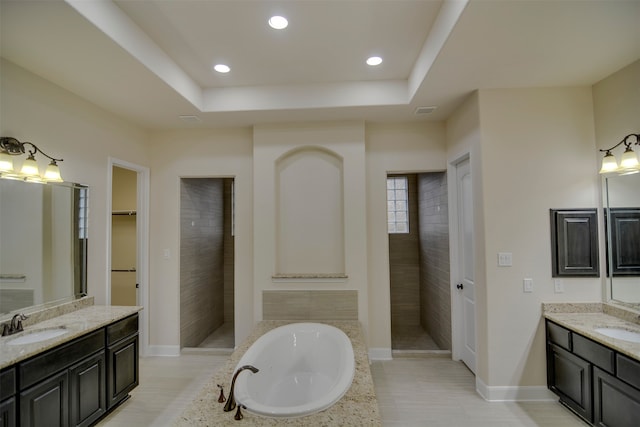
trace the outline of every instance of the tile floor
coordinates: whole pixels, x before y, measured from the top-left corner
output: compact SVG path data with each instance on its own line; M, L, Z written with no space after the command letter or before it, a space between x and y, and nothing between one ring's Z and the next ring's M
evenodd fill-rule
M408 325L398 326L392 325L391 337L392 341L392 349L397 350L441 350L431 337L424 329L421 325Z
M475 377L462 363L441 357L424 357L420 358L398 358L391 361L374 361L371 368L384 426L397 427L430 426L463 427L534 427L585 427L584 423L557 402L521 402L491 403L485 401L474 392ZM203 349L194 353L186 352L179 357L149 357L140 359L140 386L132 392L131 398L97 425L101 427L167 426L194 397L203 385L224 362L227 356Z
M197 348L214 348L233 349L235 345L234 344L235 339L234 336L234 323L225 323L217 329L204 340L200 344Z

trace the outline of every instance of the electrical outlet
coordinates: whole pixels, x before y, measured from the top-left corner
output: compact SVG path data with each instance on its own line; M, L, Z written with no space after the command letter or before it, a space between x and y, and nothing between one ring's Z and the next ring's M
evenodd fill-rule
M533 291L533 279L529 278L525 278L524 280L523 278L523 292L528 293L534 292Z
M562 280L560 279L555 279L554 282L554 287L555 293L564 293L564 285Z

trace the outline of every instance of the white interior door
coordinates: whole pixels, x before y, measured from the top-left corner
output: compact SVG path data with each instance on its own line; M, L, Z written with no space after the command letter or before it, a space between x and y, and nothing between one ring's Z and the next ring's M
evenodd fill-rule
M458 275L460 279L457 288L458 295L461 300L459 317L462 328L462 338L461 359L475 374L476 364L476 299L474 279L474 242L472 182L469 159L459 163L456 167L457 204L458 222L458 246L459 250L458 265Z

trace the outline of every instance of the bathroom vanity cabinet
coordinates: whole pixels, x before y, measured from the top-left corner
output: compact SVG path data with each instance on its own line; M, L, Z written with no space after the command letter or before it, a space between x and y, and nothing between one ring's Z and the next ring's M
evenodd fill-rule
M0 371L0 427L13 426L16 422L16 376L14 367L11 367Z
M619 427L637 427L640 422L640 362L555 323L547 319L546 324L547 352L547 382L549 389L559 396L561 402L589 423L596 426Z
M90 426L129 396L128 393L138 385L138 313L130 316L39 354L5 369L1 372L2 388L2 407L0 426Z

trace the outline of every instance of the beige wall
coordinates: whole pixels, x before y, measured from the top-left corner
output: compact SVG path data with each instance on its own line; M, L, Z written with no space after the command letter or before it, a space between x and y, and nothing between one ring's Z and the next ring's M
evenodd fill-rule
M366 212L367 228L367 266L368 286L370 290L368 310L372 313L369 319L368 333L369 345L371 354L378 357L390 357L391 339L389 248L387 226L386 195L386 179L388 173L441 171L446 169L445 152L445 129L443 123L416 123L412 124L376 124L366 125L366 198L367 208Z
M262 290L295 288L301 284L274 284L271 228L274 222L273 167L278 156L302 144L317 144L340 154L344 158L345 271L349 276L347 283L314 285L310 288L358 290L359 313L373 354L390 348L389 257L386 224L385 186L387 173L441 171L469 152L474 185L477 301L478 379L487 386L545 386L544 344L540 308L541 301L601 301L601 279L564 279L565 294L554 294L550 269L549 208L599 207L598 155L594 133L594 110L591 87L540 89L483 90L470 96L446 123L392 124L343 123L265 127L241 129L146 132L9 63L3 62L1 80L2 134L32 141L66 160L60 164L64 179L90 185L89 291L100 305L106 298L107 187L109 156L151 168L150 221L150 290L149 294L150 344L157 346L179 346L179 177L235 177L236 194L235 326L237 342L247 336L262 312ZM597 99L614 99L620 83L637 74L637 65L620 73L620 81L600 83L593 91ZM511 251L515 260L511 268L496 267L496 252ZM534 278L534 293L522 293L522 278ZM619 124L611 124L609 133L618 135ZM637 124L637 114L630 118L632 130ZM597 119L601 116L599 105L595 108Z
M254 325L253 300L253 222L252 129L223 129L217 130L170 131L152 134L150 217L150 341L162 353L164 348L174 352L179 345L179 336L180 208L180 177L235 177L235 250L237 255L235 261L235 299L237 303L235 313L235 342L241 342L250 332ZM164 257L166 250L169 256Z
M338 122L271 126L255 126L254 131L253 168L254 174L254 308L256 319L262 319L262 292L270 290L358 290L358 316L366 330L368 326L368 304L367 259L366 206L366 195L364 122ZM302 203L279 205L280 161L299 151L312 153L325 152L332 160L329 166L314 167L286 177L302 181L321 179L334 169L329 185L334 186L337 179L342 179L342 191L338 194L331 193L331 221L339 220L335 213L342 216L344 235L314 238L317 224L324 225L323 211L309 212L304 204L312 204L308 199L319 196L311 192L301 195ZM342 281L323 282L299 280L291 280L284 283L273 281L273 274L289 272L275 271L280 264L277 260L279 243L278 226L283 208L292 212L304 229L310 229L305 234L306 242L289 242L300 245L301 250L306 250L305 245L318 245L319 252L335 251L342 259L331 258L328 262L318 261L305 264L308 271L294 273L345 273L348 277ZM344 271L326 271L332 268ZM309 188L318 188L314 184Z
M447 180L449 184L449 208L450 242L451 283L461 283L463 278L459 276L457 268L459 261L455 243L458 239L456 203L456 164L465 159L469 159L472 182L474 225L474 251L476 259L474 265L474 278L476 301L476 376L480 379L486 378L488 370L489 349L486 344L488 332L487 327L487 318L486 263L480 262L484 257L484 245L485 233L484 224L483 171L481 147L480 114L479 95L475 91L463 103L446 122L447 158ZM455 360L460 359L462 350L455 339L452 343L452 355ZM461 298L452 298L452 312L460 312L462 309ZM462 336L462 322L452 323L452 335Z
M640 59L594 85L593 90L596 143L599 149L611 148L629 134L640 132ZM610 206L627 207L640 205L640 191L638 191L638 183L640 176L636 175L615 176L608 179L609 197ZM603 275L607 297L621 301L634 302L640 301L640 294L637 277L617 277L613 279L613 283L609 287L609 280ZM619 162L624 146L619 146L613 152ZM605 238L601 242L601 254L605 253ZM602 271L606 271L604 256L601 262ZM601 222L601 236L605 236L603 220ZM601 162L603 154L601 152L597 161ZM634 145L634 151L638 154L640 150Z
M613 146L628 134L640 132L640 59L602 80L593 86L593 95L595 126L595 136L597 147L601 149ZM619 160L622 151L616 151ZM620 146L617 150L621 150Z
M601 301L601 282L599 278L563 278L565 293L555 294L550 265L549 208L594 208L598 206L598 184L593 123L593 109L590 87L571 88L500 90L482 90L479 95L481 146L484 247L476 261L485 265L487 337L483 342L488 348L480 357L487 357L486 372L482 369L478 378L488 386L544 386L546 382L545 369L545 349L541 307L542 301ZM497 267L497 252L512 252L513 267ZM523 278L533 278L535 292L524 294L522 285Z
M108 159L114 157L145 166L149 164L146 144L148 137L146 132L44 80L3 59L1 65L0 107L1 111L0 133L4 136L13 136L22 141L31 141L50 154L65 160L59 164L64 180L84 184L89 187L88 292L95 297L96 304L104 304L106 300L108 226L112 217L107 211L108 191L107 187ZM39 156L40 167L46 167L46 158Z

